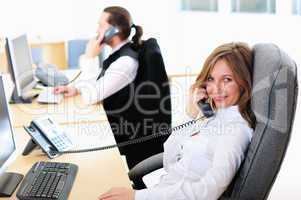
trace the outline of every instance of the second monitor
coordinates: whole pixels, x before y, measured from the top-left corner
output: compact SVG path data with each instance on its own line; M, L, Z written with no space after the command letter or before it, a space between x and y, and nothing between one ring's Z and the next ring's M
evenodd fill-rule
M12 95L11 100L12 103L30 103L32 98L39 93L33 93L32 90L37 84L37 82L34 77L32 66L33 65L30 48L29 47L27 38L26 34L24 34L16 37L6 38L6 43L5 47L7 56L8 64L8 68L10 72L13 81L15 85Z
M10 74L15 86L11 98L10 103L32 103L32 98L39 95L39 98L36 100L40 103L60 103L63 98L62 94L55 95L53 92L53 88L49 87L40 86L40 88L36 90L38 83L34 74L33 67L31 52L28 42L26 34L25 34L14 37L6 38L6 51L8 63L8 67ZM69 83L68 79L63 73L49 67L44 66L40 66L37 71L41 73L36 74L38 79L46 86L50 85L46 83L52 82L55 85L64 85Z

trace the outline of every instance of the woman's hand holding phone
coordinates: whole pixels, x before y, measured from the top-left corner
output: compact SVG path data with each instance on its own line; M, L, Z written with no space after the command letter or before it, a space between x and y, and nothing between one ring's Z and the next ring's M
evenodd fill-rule
M198 103L200 100L204 100L208 98L208 96L205 88L199 88L193 85L192 85L189 90L189 95L188 95L186 111L187 115L188 115L193 118L196 118L200 112L200 107L199 109Z

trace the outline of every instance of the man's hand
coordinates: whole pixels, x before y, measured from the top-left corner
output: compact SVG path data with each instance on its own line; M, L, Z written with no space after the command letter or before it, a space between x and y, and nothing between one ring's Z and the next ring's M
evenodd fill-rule
M97 37L94 37L90 39L86 47L85 57L86 56L88 58L94 58L99 55L103 48L105 44L106 43L101 43L104 37L105 30L107 30L108 29L103 30L103 29L99 31Z
M63 93L65 97L70 97L75 96L80 93L78 91L75 87L62 86L58 86L56 87L55 87L53 92L54 94L58 94Z

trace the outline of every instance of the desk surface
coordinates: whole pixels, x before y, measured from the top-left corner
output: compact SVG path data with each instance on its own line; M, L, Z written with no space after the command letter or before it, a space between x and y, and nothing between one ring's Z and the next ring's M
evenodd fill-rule
M77 176L68 199L76 200L91 199L97 199L98 196L112 187L131 187L126 171L118 150L117 148L109 150L85 153L63 155L51 160L55 162L68 162L77 164L79 168ZM29 138L29 137L22 128L15 128L15 139L18 147L17 152L18 155L16 159L7 171L16 172L26 174L35 162L40 161L50 161L40 150L36 150L27 156L22 156L21 153ZM63 128L75 131L71 134L75 134L78 136L87 137L80 132L77 132L86 128L82 126L91 127L90 123L85 125L73 125L63 126ZM113 136L106 131L108 131L105 127L101 132L106 134L106 143L114 142ZM99 129L94 128L94 132L89 131L92 140L99 136L101 137ZM16 199L16 192L11 198L3 198L3 200L11 200ZM85 143L90 145L87 140ZM102 127L108 126L108 124Z
M77 164L79 168L77 176L68 199L76 200L91 199L97 199L98 196L112 187L132 187L127 174L125 164L122 160L119 152L117 148L108 150L94 152L75 154L67 154L51 160L40 150L36 150L27 156L21 156L22 152L29 139L28 135L21 126L29 124L31 120L40 116L49 115L66 130L73 142L79 149L95 147L115 144L115 141L107 120L106 115L101 104L89 106L83 104L79 95L78 97L66 98L59 104L40 104L34 101L32 104L9 104L11 114L12 122L15 132L15 137L17 149L17 158L9 167L7 171L17 172L25 175L35 162L42 161L67 162ZM6 75L5 88L8 99L12 90L12 83L9 76ZM5 200L11 200L16 199L16 193L10 198L2 198Z
M40 104L34 99L33 103L29 104L10 104L12 123L14 127L22 127L23 125L27 125L34 119L42 116L49 115L60 124L84 123L91 122L99 122L107 120L106 115L101 104L91 105L84 105L81 99L80 95L70 98L66 98L59 104ZM9 100L14 86L9 75L5 74L3 77L5 82L5 90L8 101ZM65 73L73 75L75 70L69 70Z
M34 119L43 116L48 115L52 116L54 120L60 124L64 124L81 123L107 121L106 115L101 104L92 105L88 106L83 104L81 100L80 96L72 98L64 98L63 102L59 104L40 104L35 101L30 104L10 104L10 106L12 121L14 127L22 127L23 125L27 125Z

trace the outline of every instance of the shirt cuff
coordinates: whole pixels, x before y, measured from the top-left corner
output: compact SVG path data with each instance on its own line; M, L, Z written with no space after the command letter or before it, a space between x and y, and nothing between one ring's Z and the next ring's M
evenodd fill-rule
M93 81L81 81L79 82L78 82L73 85L79 92L81 96L81 99L85 105L91 105L97 103L99 98L97 92L95 91L96 89L95 82Z

